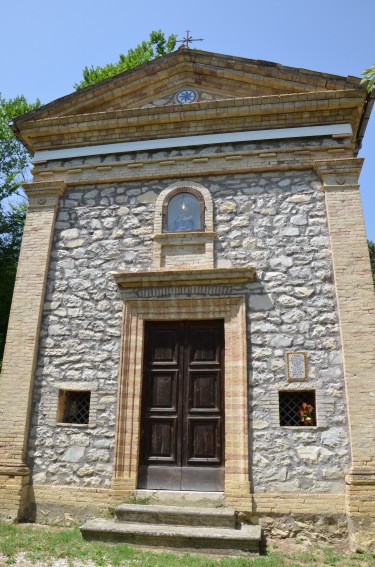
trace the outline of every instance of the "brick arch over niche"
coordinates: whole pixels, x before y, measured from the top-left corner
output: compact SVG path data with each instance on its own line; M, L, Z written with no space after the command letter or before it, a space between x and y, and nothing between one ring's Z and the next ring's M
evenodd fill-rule
M155 204L153 247L153 269L182 269L193 266L198 269L214 267L214 239L216 235L213 231L213 202L211 194L208 189L201 184L189 181L179 181L172 184L160 193ZM204 201L204 226L198 231L163 232L163 213L171 197L177 194L180 190L184 192L190 192Z
M155 206L154 231L155 234L162 233L163 215L163 207L166 202L168 202L170 197L176 194L180 189L183 193L185 190L190 190L193 194L197 193L201 195L204 201L205 223L205 231L213 231L213 203L211 194L208 189L201 184L189 181L180 181L172 184L162 191L159 195L156 201Z

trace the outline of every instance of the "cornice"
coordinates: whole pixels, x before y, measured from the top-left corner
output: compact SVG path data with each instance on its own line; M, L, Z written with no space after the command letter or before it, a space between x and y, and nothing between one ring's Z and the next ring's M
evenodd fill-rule
M257 270L253 267L245 267L243 268L217 268L186 270L170 270L143 272L126 272L122 273L114 272L110 272L119 287L123 289L132 288L168 287L183 286L208 285L230 285L253 283Z
M247 173L256 173L260 171L278 171L312 169L314 163L326 163L339 158L353 158L354 147L349 141L339 144L330 144L318 145L298 144L286 147L272 147L268 150L262 149L246 150L239 148L230 152L206 152L202 154L184 155L161 159L158 153L147 158L142 155L142 162L138 159L130 159L129 154L116 161L112 155L103 162L99 159L90 161L89 163L73 166L69 163L64 167L59 166L59 161L43 162L36 163L33 173L35 181L49 179L65 180L68 186L87 185L95 183L106 183L127 182L135 180L166 179L173 178L177 179L200 175L221 175Z
M298 95L277 95L258 97L218 100L182 106L174 105L148 109L142 108L51 118L24 123L19 136L32 151L39 151L121 141L132 141L183 135L188 135L193 131L211 133L251 130L305 126L321 124L350 122L355 137L360 119L360 110L364 102L364 94L362 90L330 91L315 93L302 93Z
M48 127L73 125L100 122L110 125L114 122L117 124L123 119L137 120L138 124L149 122L151 118L155 120L159 117L169 116L178 115L181 119L185 116L189 119L200 114L207 116L210 112L225 108L228 113L235 109L237 114L241 111L247 112L252 109L259 112L267 111L277 113L282 109L285 104L292 105L301 110L317 110L316 105L325 103L329 101L327 108L347 108L356 107L359 102L364 102L367 94L361 89L350 89L352 90L330 91L326 90L306 93L280 94L250 97L232 97L216 100L192 103L188 105L180 105L176 104L150 108L137 107L114 110L83 113L51 117L40 119L32 119L21 125L21 132L27 132L37 128L39 132Z

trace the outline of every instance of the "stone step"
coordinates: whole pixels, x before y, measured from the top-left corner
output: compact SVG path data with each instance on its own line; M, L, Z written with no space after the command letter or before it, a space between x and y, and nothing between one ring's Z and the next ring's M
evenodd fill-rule
M88 522L80 528L83 537L87 540L97 540L135 545L146 547L153 547L169 549L178 549L191 552L210 553L224 555L240 555L259 554L259 548L261 536L261 526L243 526L239 529L193 526L173 526L156 524L130 523L99 519L96 519Z
M185 491L155 490L139 489L134 492L134 498L146 501L150 504L164 505L169 506L200 507L219 508L225 506L225 498L223 492L207 492Z
M208 527L213 526L217 527L232 528L236 528L236 516L233 510L226 508L207 508L170 506L150 505L123 504L116 507L115 512L117 521L130 523L159 524L186 526L204 526Z

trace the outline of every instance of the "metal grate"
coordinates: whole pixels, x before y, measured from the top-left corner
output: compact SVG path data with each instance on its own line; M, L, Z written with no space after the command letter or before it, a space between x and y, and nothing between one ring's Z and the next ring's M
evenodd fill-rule
M315 390L310 391L279 391L279 404L280 426L316 426L316 415ZM299 412L300 409L304 403L310 405L313 409L311 413L311 423L309 420L307 423L303 421Z
M91 393L90 391L64 391L64 396L63 423L80 424L88 424L89 422L90 397Z

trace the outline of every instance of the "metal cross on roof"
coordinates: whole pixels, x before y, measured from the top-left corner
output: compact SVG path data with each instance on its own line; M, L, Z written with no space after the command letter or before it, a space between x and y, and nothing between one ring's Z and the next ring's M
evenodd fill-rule
M197 41L203 41L203 38L199 39L193 39L191 35L188 34L190 34L190 30L186 30L186 37L182 40L178 40L175 42L185 44L188 49L189 47L189 43L191 43Z

